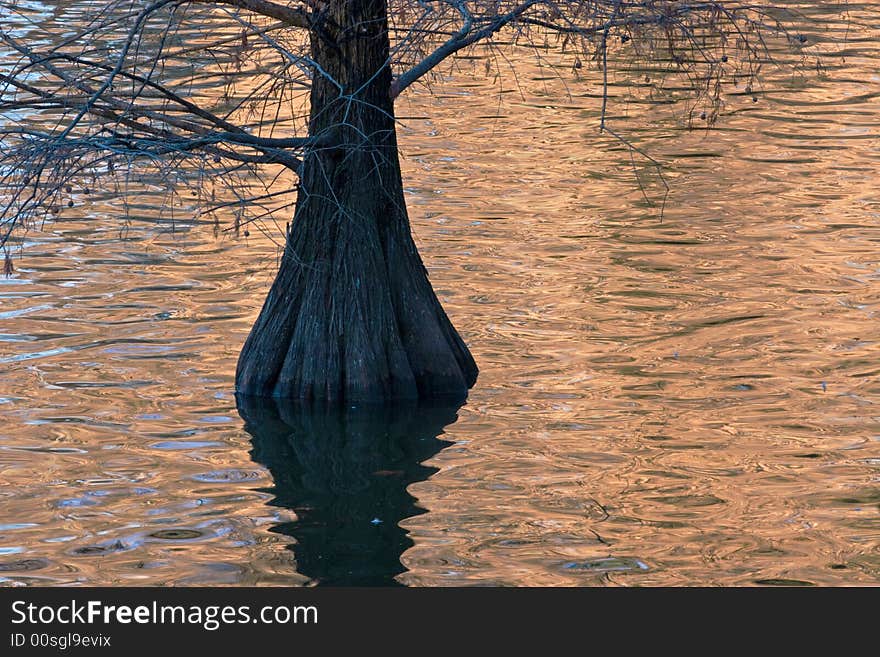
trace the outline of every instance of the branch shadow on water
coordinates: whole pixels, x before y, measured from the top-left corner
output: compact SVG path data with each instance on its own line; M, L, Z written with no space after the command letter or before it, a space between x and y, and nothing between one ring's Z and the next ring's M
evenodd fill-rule
M439 470L423 463L452 443L439 438L445 427L455 422L463 402L364 409L307 409L278 400L237 396L238 410L253 441L252 460L268 468L275 485L266 491L276 495L270 504L295 511L296 521L277 524L269 530L295 539L288 547L294 554L298 572L310 578L313 584L337 586L398 586L397 575L407 571L400 558L414 543L399 522L427 512L408 491L410 484L426 480Z

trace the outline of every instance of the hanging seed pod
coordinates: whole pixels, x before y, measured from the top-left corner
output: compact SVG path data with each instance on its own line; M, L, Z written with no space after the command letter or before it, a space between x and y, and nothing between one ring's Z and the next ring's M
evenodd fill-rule
M4 272L5 276L9 277L14 273L14 269L12 260L8 251L5 253L4 264Z

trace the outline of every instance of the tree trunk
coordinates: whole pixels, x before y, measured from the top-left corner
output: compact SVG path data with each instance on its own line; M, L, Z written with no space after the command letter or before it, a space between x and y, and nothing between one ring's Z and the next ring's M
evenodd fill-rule
M277 277L238 360L236 390L245 395L270 396L313 402L378 402L446 396L464 397L477 378L477 368L467 348L440 306L411 236L401 180L388 60L389 48L386 0L334 0L322 4L325 13L310 36L314 63L309 133L320 143L305 155L294 217Z

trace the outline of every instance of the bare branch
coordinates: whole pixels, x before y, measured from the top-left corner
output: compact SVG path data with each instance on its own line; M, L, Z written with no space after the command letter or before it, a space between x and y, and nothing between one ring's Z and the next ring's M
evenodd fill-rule
M391 94L393 98L397 96L414 82L426 74L443 61L458 51L491 36L516 19L537 4L541 4L540 0L529 0L503 15L498 17L487 26L477 30L473 30L474 22L472 14L464 2L456 2L452 3L463 16L463 26L451 38L412 68L398 76L392 84Z
M301 194L286 180L287 190L270 189L282 167L299 175L308 156L335 148L351 154L375 141L376 135L355 125L358 113L378 110L393 119L390 107L364 97L379 78L392 100L417 81L428 83L445 62L453 62L466 49L487 45L497 58L500 47L532 46L537 56L541 43L557 46L572 68L553 68L559 77L591 64L601 72L602 93L596 132L607 131L662 174L662 165L610 127L609 76L625 55L660 69L655 77L683 76L685 85L654 86L657 93L683 89L692 95L688 110L711 126L723 109L722 83L744 79L748 92L762 65L771 60L767 39L772 33L787 35L781 17L789 14L763 0L387 0L389 53L384 65L353 82L316 55L316 47L340 52L348 43L370 33L371 25L338 26L331 17L345 0L159 0L138 4L129 0L73 1L87 19L71 33L57 34L11 3L1 0L3 11L14 17L0 28L0 247L14 227L44 214L74 175L93 175L98 168L145 166L174 181L184 174L229 181L233 192L244 174L265 180L266 194ZM335 125L313 132L313 122L329 105L309 107L309 95L321 86L341 110Z
M311 18L308 12L300 8L294 8L265 0L190 0L188 1L209 4L217 4L234 6L264 16L278 20L288 26L308 29L311 25Z

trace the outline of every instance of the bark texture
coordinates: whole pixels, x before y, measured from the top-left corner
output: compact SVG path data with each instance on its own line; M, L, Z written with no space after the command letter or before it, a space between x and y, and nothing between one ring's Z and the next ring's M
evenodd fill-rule
M236 380L237 391L242 394L325 402L383 402L450 396L463 398L477 378L476 363L437 300L411 235L404 197L399 163L388 60L387 6L384 0L335 0L324 3L311 31L312 56L316 63L311 94L310 134L319 144L305 155L296 209L278 275L239 358Z

